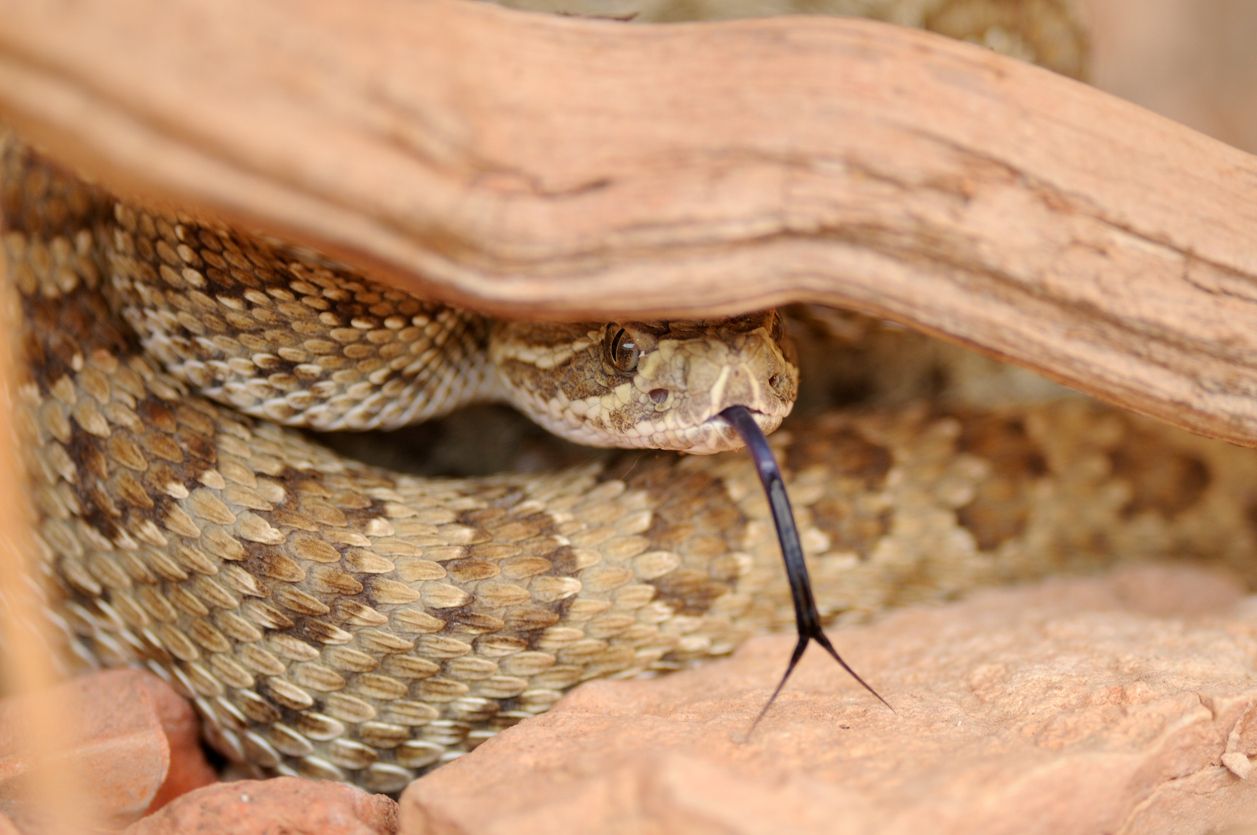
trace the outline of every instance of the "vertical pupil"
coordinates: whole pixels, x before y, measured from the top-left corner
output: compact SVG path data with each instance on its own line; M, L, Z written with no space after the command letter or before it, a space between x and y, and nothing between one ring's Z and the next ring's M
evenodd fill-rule
M621 341L617 355L621 363L626 365L632 362L636 349L635 343L630 338L626 338Z
M636 366L638 350L635 341L622 329L617 332L612 342L612 360L616 367L624 371L630 371Z

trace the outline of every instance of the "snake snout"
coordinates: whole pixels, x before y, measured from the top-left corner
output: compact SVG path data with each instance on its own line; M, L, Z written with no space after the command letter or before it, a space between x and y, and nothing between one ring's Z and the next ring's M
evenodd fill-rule
M710 414L717 415L725 409L738 404L755 414L782 419L791 411L798 392L798 370L775 346L760 344L753 350L746 350L719 375L710 389Z
M748 411L762 432L768 434L776 430L793 408L798 389L798 372L788 345L765 329L758 329L731 339L717 351L713 348L707 362L694 364L686 381L688 398L694 409L690 419L694 425L685 451L697 454L710 454L743 447L742 438L721 415L728 408L739 405Z

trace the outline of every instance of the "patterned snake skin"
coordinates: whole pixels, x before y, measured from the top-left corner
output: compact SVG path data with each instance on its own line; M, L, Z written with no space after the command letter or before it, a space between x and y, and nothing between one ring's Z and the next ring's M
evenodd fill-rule
M579 681L671 669L730 651L748 635L794 622L773 529L752 465L740 452L695 457L648 451L605 453L566 468L465 479L406 475L335 453L307 434L240 411L327 428L401 424L494 389L485 346L495 328L518 328L506 345L528 345L540 326L500 324L405 297L306 252L121 203L85 185L9 137L0 148L0 188L8 321L20 321L24 367L17 398L46 581L47 611L81 661L92 664L143 663L191 696L215 748L262 771L350 780L376 791L397 791L415 776L552 704ZM809 554L817 600L828 618L1120 558L1192 556L1251 570L1257 539L1257 470L1253 455L1073 398L1045 404L973 412L922 404L894 410L823 414L789 422L773 436ZM582 366L525 349L495 360L556 371L525 385L539 404L616 401L602 431L627 431L675 402L652 399L659 410L634 414L616 390L593 392ZM760 340L754 397L793 400L792 368L772 312L734 322L734 337ZM628 325L645 365L672 331ZM571 328L563 340L594 332L594 356L603 357L600 325Z

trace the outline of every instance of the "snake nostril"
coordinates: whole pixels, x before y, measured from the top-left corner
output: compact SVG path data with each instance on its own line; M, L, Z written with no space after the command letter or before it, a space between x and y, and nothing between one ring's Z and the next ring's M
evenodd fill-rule
M661 405L668 399L668 391L663 388L656 388L649 391L648 395L655 404Z

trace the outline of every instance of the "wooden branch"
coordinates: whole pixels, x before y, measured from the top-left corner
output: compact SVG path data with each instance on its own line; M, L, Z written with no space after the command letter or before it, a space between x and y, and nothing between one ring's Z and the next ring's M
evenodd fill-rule
M454 0L373 0L369 5L310 0L78 0L12 0L0 20L0 115L52 152L118 190L189 206L318 247L418 292L500 313L556 317L697 316L803 299L854 307L1004 356L1122 405L1240 443L1257 442L1257 160L1095 90L969 45L867 22L807 18L653 27L532 16Z

